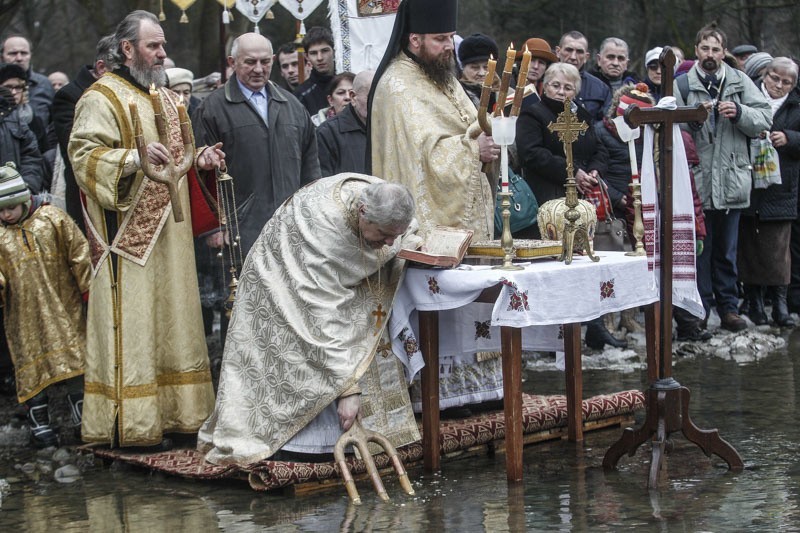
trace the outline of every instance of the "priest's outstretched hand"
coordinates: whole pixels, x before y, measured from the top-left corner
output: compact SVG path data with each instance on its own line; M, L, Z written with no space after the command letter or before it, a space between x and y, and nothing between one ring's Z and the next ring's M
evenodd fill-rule
M339 416L340 427L344 432L350 429L357 417L360 407L360 394L354 394L338 399L337 411Z

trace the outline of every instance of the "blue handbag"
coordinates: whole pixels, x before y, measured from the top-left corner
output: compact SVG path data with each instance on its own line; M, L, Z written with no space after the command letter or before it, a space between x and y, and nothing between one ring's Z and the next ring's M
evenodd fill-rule
M538 203L532 191L524 178L515 173L509 167L509 190L512 194L510 212L510 228L512 233L519 231L537 223ZM496 206L494 219L495 237L499 237L502 231L502 198L498 196L496 202Z

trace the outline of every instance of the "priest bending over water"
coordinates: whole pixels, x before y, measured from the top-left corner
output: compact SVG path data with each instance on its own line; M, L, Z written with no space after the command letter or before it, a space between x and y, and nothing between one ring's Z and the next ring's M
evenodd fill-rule
M386 332L387 317L400 279L403 261L394 257L401 248L417 248L422 240L415 235L414 202L406 187L359 174L342 174L318 180L298 191L281 206L265 226L244 263L226 343L215 410L200 430L198 448L207 451L206 458L210 463L247 465L268 458L283 460L331 460L334 444L360 413L363 425L384 434L396 447L419 440L401 363L393 356Z

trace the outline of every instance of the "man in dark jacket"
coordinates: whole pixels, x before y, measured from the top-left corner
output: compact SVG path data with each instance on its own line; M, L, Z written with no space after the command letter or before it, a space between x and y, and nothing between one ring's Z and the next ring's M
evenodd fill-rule
M365 70L356 75L353 81L353 86L350 92L351 103L344 108L342 112L322 123L317 129L317 137L321 172L324 177L346 172L366 173L366 141L367 99L375 72L371 70Z
M587 72L584 67L588 58L588 39L581 33L577 31L570 31L561 36L560 44L556 48L556 54L561 62L572 64L579 70L581 77L581 89L577 99L589 113L594 121L601 121L611 102L611 90L606 84L593 75Z
M63 87L56 93L51 110L52 121L64 164L65 194L66 211L76 222L85 234L85 228L80 199L80 194L69 157L67 151L69 139L73 124L76 104L85 91L101 76L107 71L112 69L114 61L112 52L117 47L112 35L108 35L100 39L97 45L94 65L84 65L72 81Z
M294 94L306 108L311 116L315 115L319 110L328 106L327 95L327 88L335 74L334 50L333 37L329 29L317 26L310 29L303 40L303 46L312 69L308 79L298 86Z
M31 67L31 45L27 38L19 35L13 35L6 38L2 47L2 56L3 62L18 64L27 74L27 80L30 102L37 116L41 118L45 126L50 123L50 109L55 93L51 84L47 77L42 74L33 71Z
M263 35L248 33L237 38L233 43L228 63L235 73L224 85L208 96L197 110L193 118L196 140L199 145L222 142L225 150L228 171L234 180L242 257L246 255L266 222L283 202L302 186L321 177L314 126L308 113L296 98L273 83L268 81L273 61L272 45Z
M38 148L36 137L19 115L12 94L6 87L0 86L0 165L10 161L14 163L29 189L36 194L42 191L45 180L45 170L42 156Z
M639 81L638 76L634 72L627 70L629 62L629 48L627 43L622 39L615 37L608 37L602 41L599 52L596 56L597 68L591 71L591 74L598 78L608 86L612 93L625 84L634 84Z

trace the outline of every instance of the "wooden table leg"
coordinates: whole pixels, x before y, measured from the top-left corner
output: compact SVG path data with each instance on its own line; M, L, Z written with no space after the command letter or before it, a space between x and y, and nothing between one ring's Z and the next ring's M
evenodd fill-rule
M582 375L581 352L581 324L577 323L563 324L565 357L565 372L568 428L568 440L574 442L581 442L583 438L582 417Z
M659 364L660 360L659 353L661 348L659 341L661 328L659 302L655 302L645 307L645 327L648 383L653 385L659 378L660 373Z
M511 482L521 481L523 477L522 460L523 445L521 373L522 369L521 346L521 328L502 326L501 331L501 342L503 374L504 402L505 428L506 462L507 480Z
M425 365L421 372L422 411L423 431L422 439L423 447L423 465L425 470L430 472L440 470L441 465L439 440L440 432L439 385L439 318L438 311L419 311L420 348L424 358Z

